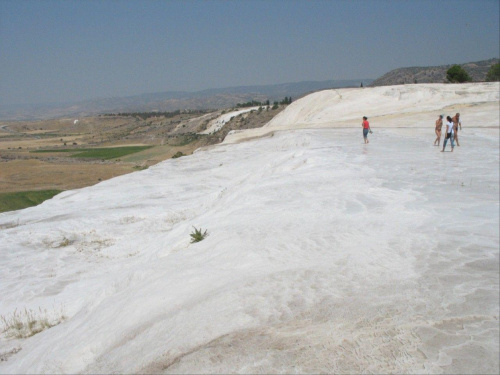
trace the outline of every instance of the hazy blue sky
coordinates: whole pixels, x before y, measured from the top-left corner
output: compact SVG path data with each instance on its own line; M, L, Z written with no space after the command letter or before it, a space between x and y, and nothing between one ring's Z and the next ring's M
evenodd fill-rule
M57 102L132 95L151 92L172 91L197 91L202 89L246 85L272 84L313 80L376 78L395 68L462 63L498 57L500 52L499 0L341 0L321 1L289 0L233 1L91 0L43 1L0 0L0 104Z

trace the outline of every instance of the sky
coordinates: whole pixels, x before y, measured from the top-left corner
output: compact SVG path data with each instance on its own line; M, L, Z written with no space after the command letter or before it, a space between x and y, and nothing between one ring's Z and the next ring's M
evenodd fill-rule
M67 0L0 0L0 105L57 103L170 91L196 91L213 88L286 83L290 82L377 78L396 68L416 66L429 66L479 61L500 56L499 0L352 0L311 1L299 0L257 0L253 1L191 0L180 1L144 0Z

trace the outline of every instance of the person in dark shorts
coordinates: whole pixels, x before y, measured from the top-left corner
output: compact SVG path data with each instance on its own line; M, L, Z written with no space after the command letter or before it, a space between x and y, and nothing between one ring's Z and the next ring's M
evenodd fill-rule
M369 143L368 137L368 133L371 133L371 129L367 118L366 116L363 116L362 129L363 127L363 134L364 142L365 144Z

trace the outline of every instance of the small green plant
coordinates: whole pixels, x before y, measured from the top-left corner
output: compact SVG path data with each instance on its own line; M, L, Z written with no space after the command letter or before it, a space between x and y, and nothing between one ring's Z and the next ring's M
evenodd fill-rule
M172 158L178 158L184 156L186 156L180 151L177 152L177 153L172 156Z
M208 233L206 229L203 233L201 228L199 229L193 226L194 230L195 231L190 234L191 238L191 243L194 243L199 242L206 238L207 235L208 237Z

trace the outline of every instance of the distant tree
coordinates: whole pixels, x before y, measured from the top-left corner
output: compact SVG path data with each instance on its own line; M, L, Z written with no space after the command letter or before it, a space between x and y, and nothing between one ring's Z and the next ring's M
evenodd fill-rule
M448 69L446 77L447 77L448 81L452 82L453 83L460 83L472 81L472 80L468 73L459 65L455 65Z
M498 64L496 64L492 65L488 72L486 77L486 81L491 82L496 81L500 81L500 63Z
M245 103L237 103L237 105L235 106L243 108L245 107L262 106L263 104L264 103L257 101L253 100Z

